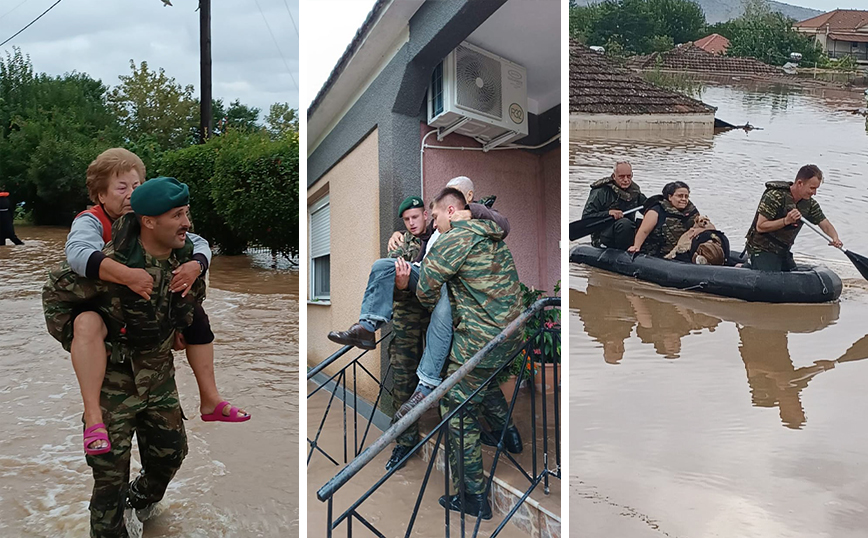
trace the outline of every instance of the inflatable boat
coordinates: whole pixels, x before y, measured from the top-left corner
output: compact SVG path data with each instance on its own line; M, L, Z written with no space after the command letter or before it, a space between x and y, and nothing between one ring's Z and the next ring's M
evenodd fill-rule
M796 270L788 272L766 272L731 266L698 265L679 261L673 261L641 254L634 255L621 250L596 248L590 245L578 245L571 250L570 261L591 266L667 287L690 291L696 291L754 302L783 303L823 303L837 300L842 290L842 282L836 273L825 267L798 266ZM734 254L729 258L734 262L740 260Z

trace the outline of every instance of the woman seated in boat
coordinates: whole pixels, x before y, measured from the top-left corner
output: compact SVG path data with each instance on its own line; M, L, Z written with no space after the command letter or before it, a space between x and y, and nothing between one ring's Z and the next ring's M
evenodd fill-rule
M646 201L643 220L636 233L633 245L626 250L631 253L641 252L656 257L663 257L675 248L683 234L692 228L699 212L689 199L689 186L680 180L665 185L661 195L654 195ZM676 260L691 261L691 252L677 255Z

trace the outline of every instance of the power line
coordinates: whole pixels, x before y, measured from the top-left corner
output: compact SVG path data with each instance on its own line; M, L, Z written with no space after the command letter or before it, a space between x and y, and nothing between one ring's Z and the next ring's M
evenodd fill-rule
M291 11L287 3L287 0L283 0L286 7L288 13L295 29L297 36L299 36L299 32L298 27L295 21Z
M4 46L7 43L19 35L36 22L62 1L63 0L58 0L36 18L13 35L1 43L0 42L0 47Z
M266 17L259 4L258 0L254 0L256 5L259 10L262 17L274 43L278 52L281 57L297 91L300 91L296 80L287 62L285 57L282 52L273 32L272 31Z
M2 15L0 15L0 20L1 20L14 11L19 7L28 2L30 0L23 0L23 1Z

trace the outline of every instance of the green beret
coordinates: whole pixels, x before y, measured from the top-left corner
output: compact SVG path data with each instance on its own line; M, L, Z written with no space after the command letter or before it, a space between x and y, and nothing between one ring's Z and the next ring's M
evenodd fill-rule
M172 177L159 177L146 181L133 191L130 201L132 209L139 216L156 216L161 215L175 208L189 205L189 190L187 185Z
M417 196L410 196L403 201L400 205L398 210L399 214L399 217L403 217L403 213L408 209L415 208L424 208L424 204L421 198Z

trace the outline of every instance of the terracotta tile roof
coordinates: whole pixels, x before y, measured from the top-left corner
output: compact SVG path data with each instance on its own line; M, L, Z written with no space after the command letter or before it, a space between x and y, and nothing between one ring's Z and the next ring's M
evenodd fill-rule
M570 90L570 113L592 113L625 115L648 114L696 113L713 114L715 108L675 92L657 86L646 81L629 70L619 67L606 58L573 40L570 40L570 72L569 76Z
M753 58L729 57L711 53L698 47L693 42L679 46L669 51L631 58L627 66L634 69L646 69L655 68L718 73L723 74L762 75L768 76L781 74L781 70Z
M868 26L868 11L858 10L842 10L838 9L797 23L794 26L798 28L810 29L825 28L828 23L830 31L846 32L855 30L863 27Z
M859 42L864 43L868 43L868 33L839 33L829 33L829 37L834 40L839 41Z
M708 52L716 54L722 54L726 51L730 44L730 41L725 37L715 33L698 40L694 44L698 47Z

